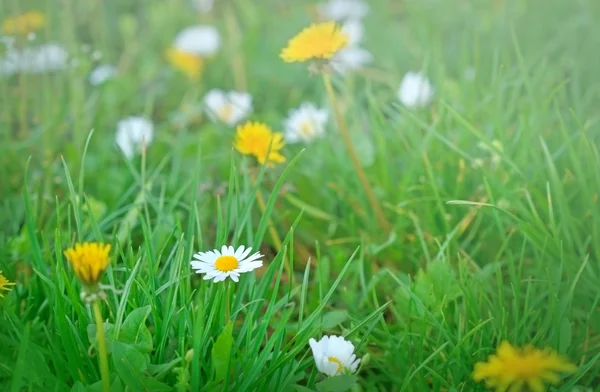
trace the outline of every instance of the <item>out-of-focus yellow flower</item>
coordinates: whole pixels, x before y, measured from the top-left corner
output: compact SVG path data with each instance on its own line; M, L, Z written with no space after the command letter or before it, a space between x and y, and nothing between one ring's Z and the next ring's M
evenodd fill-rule
M31 11L21 15L5 19L2 24L2 30L5 35L26 35L30 33L38 31L44 27L46 23L46 19L45 15L37 11Z
M558 373L572 373L576 371L576 367L566 359L562 358L555 352L549 349L541 350L528 346L521 350L514 347L509 343L505 341L500 344L495 355L491 355L486 362L476 363L472 378L476 381L486 380L487 387L502 391L510 390L516 392L524 390L530 390L534 392L543 392L547 390L545 384L558 384L560 380Z
M9 286L11 286L15 284L15 283L10 282L2 273L2 271L0 271L0 297L4 297L5 296L1 293L4 291L9 291L11 290Z
M78 243L72 248L66 249L65 255L72 267L74 273L79 280L86 286L96 286L108 266L110 262L109 253L112 245L93 242L86 243Z
M280 152L285 144L282 133L274 133L267 125L259 122L247 122L237 127L234 144L235 149L244 154L254 156L260 164L266 164L271 167L276 163L284 163L286 159Z
M171 65L187 75L190 79L195 80L199 79L204 68L204 61L202 57L172 47L167 50L166 56Z
M289 40L287 46L281 51L280 56L285 62L305 62L313 60L329 60L339 51L348 45L349 36L342 31L340 26L334 22L325 22L323 23L313 24L305 29Z

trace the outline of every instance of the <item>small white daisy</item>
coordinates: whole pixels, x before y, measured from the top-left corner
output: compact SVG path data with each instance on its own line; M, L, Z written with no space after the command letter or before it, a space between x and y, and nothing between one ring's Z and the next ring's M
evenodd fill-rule
M325 109L320 109L311 103L303 103L299 108L291 110L283 125L285 130L284 138L288 143L309 142L318 137L324 136L325 128L328 118L328 111Z
M232 127L247 117L252 110L252 98L250 94L244 92L230 91L227 92L219 89L212 89L206 93L203 99L206 111L209 117L214 121L218 120Z
M7 75L11 75L17 73L31 73L35 74L58 71L67 68L68 64L68 54L66 50L62 45L55 43L47 43L37 47L30 47L20 50L14 49L10 49L6 52L4 57L0 61L0 74Z
M362 40L364 36L364 27L362 23L358 20L349 20L342 25L342 32L348 36L348 41L347 46L351 46L359 44Z
M351 46L341 50L332 58L331 65L336 72L344 74L350 71L356 71L361 69L365 66L373 61L373 55L367 50L357 46Z
M94 50L91 55L91 59L94 61L98 61L102 59L103 55L101 51L97 50Z
M214 283L223 281L229 276L233 281L238 282L240 274L252 271L263 266L263 261L259 259L264 256L257 252L251 255L252 248L245 248L245 246L239 246L236 251L233 246L227 246L223 245L220 252L216 249L208 252L199 252L192 257L196 260L191 260L191 267L199 274L204 274L203 280L208 280L212 279Z
M334 376L345 373L353 373L356 371L361 359L357 359L354 353L354 345L350 342L339 336L331 335L333 336L325 336L318 342L311 338L309 342L317 368L321 372L329 376Z
M364 0L330 0L329 1L318 5L318 12L323 19L338 21L352 19L361 19L369 12L369 6Z
M205 57L213 55L219 48L221 43L221 38L219 33L215 27L207 25L194 25L186 28L180 31L175 38L173 45L175 48L187 53L194 54Z
M191 0L191 1L193 8L202 13L207 13L211 11L213 7L214 3L214 0Z
M117 125L116 138L116 142L127 158L132 158L140 149L149 145L153 138L153 125L151 121L143 117L128 117L119 121Z
M88 79L90 84L94 86L100 85L117 74L117 68L111 65L100 65L95 68L90 74Z
M404 77L397 92L398 98L402 104L411 109L427 107L430 104L433 98L435 90L429 80L421 72L408 72Z

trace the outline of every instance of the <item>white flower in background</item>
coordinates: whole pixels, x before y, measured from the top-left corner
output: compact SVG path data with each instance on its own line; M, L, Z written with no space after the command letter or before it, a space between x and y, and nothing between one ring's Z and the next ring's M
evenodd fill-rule
M338 21L352 19L361 19L369 12L369 6L364 0L330 0L326 2L318 5L318 12L323 19Z
M34 41L37 37L37 36L34 32L30 32L27 36L28 41Z
M100 65L95 68L90 74L88 79L90 84L94 86L100 85L117 74L117 68L111 65L105 65Z
M151 121L143 117L128 117L119 121L117 125L116 138L116 142L127 158L131 158L144 147L144 148L150 144L153 138L154 129L153 124Z
M331 65L335 71L343 74L349 71L355 71L361 69L365 66L373 61L373 55L367 50L356 46L344 48L335 55L331 61Z
M68 66L68 54L66 50L62 45L55 43L48 43L37 47L31 47L20 50L14 49L10 49L6 52L4 57L0 61L0 74L5 75L11 75L17 73L32 73L36 74L56 71L64 69Z
M196 260L191 260L191 267L199 274L204 274L203 280L207 280L211 279L215 282L223 281L229 277L234 281L238 283L240 274L252 271L263 266L263 261L259 259L264 256L257 252L251 255L252 248L245 248L245 246L239 246L236 251L232 246L223 245L220 252L216 250L205 252L199 252L192 257Z
M348 36L348 42L347 46L351 46L359 44L362 40L364 36L364 28L362 23L358 20L351 20L346 22L342 26L342 32Z
M404 77L397 92L398 98L402 104L411 109L427 107L431 102L435 92L433 87L429 80L420 72L408 72Z
M98 61L102 59L103 55L99 50L94 50L91 54L91 59L94 61Z
M174 40L173 46L177 49L187 53L193 54L205 57L213 55L218 50L221 43L221 38L216 28L208 25L196 25L184 29L178 33Z
M204 104L208 115L213 121L218 120L230 126L233 126L248 116L252 110L252 98L250 94L243 92L231 91L227 92L219 89L212 89L205 94L204 99Z
M211 11L213 7L214 3L214 0L191 0L193 8L202 13L207 13Z
M331 335L333 336L325 336L318 342L311 338L309 342L317 368L321 372L329 376L334 376L345 373L352 373L356 371L361 359L357 359L354 353L354 345L342 337Z
M320 109L311 103L304 103L297 109L291 110L288 117L284 122L284 126L285 132L284 137L286 141L290 143L305 142L309 142L318 137L324 136L325 128L328 118L328 111L325 109Z

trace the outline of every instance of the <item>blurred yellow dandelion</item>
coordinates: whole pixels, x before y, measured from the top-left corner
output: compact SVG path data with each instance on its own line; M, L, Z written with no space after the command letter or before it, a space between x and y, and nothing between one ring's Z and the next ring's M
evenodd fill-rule
M2 271L0 271L0 297L4 297L5 296L1 293L4 291L8 291L12 290L8 287L14 285L15 283L10 282L2 273Z
M504 340L498 348L496 354L490 356L487 362L477 362L472 376L475 381L485 380L488 387L501 391L509 390L515 392L527 389L536 392L542 392L546 390L545 384L549 383L555 385L559 383L560 379L558 373L572 373L576 371L576 367L567 360L561 357L555 352L549 349L541 350L528 346L523 349L517 349Z
M313 24L305 29L289 40L287 46L281 51L280 56L285 62L304 62L312 60L326 60L330 59L339 51L348 45L349 38L347 34L343 33L340 26L334 22L325 22L321 23Z
M2 22L2 30L4 34L9 35L16 35L14 34L26 35L30 33L38 31L46 25L46 19L45 15L37 11L30 11L15 17L7 18Z
M111 245L107 244L92 242L87 243L78 243L72 248L66 250L65 255L72 267L73 271L78 279L87 286L96 286L110 262L109 255Z
M192 80L197 80L201 75L204 68L204 62L203 58L195 54L190 53L174 48L169 48L166 53L166 57L172 66L184 73Z
M259 122L247 122L237 127L234 143L234 148L243 154L254 156L261 165L266 163L269 167L274 165L272 164L285 162L285 157L280 152L285 144L282 134L273 132L267 125Z

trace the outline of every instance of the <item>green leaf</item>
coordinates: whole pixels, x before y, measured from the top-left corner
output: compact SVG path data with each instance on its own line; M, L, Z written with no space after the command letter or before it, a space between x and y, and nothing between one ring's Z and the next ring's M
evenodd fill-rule
M357 377L353 375L340 375L338 376L330 377L321 382L317 383L315 386L319 392L340 392L347 391L355 385L357 381Z
M147 318L151 311L151 306L150 305L133 310L126 318L121 327L118 340L131 345L141 352L150 353L153 348L152 336L145 324Z
M87 392L87 390L85 386L79 381L77 381L73 386L70 391L71 392Z
M570 322L568 318L563 318L560 324L559 335L559 343L558 348L559 352L564 353L570 347L572 339L572 328Z
M110 323L104 323L104 329L105 339L107 347L107 351L109 354L112 353L112 348L114 341L114 325ZM97 349L97 331L96 324L89 324L87 328L88 339L90 343L93 347Z
M146 355L137 350L136 348L131 345L116 341L113 345L113 349L112 358L114 367L122 381L129 387L136 391L143 391L145 378L143 373L147 368L149 360Z
M299 385L295 385L293 386L296 392L313 392L315 391L311 389L304 386Z
M112 382L110 386L110 391L113 392L123 392L124 389L122 384L121 381L117 375L113 374L111 376ZM90 385L86 388L85 387L84 391L89 392L103 392L103 387L102 380L100 380L95 383Z
M159 378L163 376L183 360L180 358L176 358L171 361L167 363L160 364L154 365L156 364L149 364L148 367L148 372L152 375Z
M341 324L348 319L348 313L344 310L334 310L324 314L322 324L322 329L331 329Z
M216 381L220 381L225 378L228 368L230 358L233 339L232 338L232 330L233 326L230 320L214 344L211 355L213 364L216 372Z

